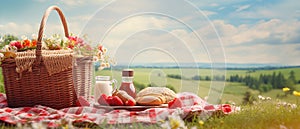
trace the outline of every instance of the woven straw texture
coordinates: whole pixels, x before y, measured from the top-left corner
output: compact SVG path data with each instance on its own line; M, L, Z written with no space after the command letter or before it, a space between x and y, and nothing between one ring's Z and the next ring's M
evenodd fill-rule
M57 11L63 24L65 35L67 38L69 35L67 25L67 23L63 14L59 7L55 6L51 6L45 12L41 22L38 37L37 48L35 51L17 52L17 57L14 59L11 58L3 60L1 65L4 79L5 91L7 95L7 101L9 107L22 107L38 105L42 105L47 106L58 109L74 106L77 99L73 83L72 67L72 60L73 56L72 51L68 50L41 50L43 33L46 22L51 11Z
M73 70L73 74L74 86L78 97L81 96L85 98L86 100L90 100L91 90L92 84L93 86L94 68L93 57L91 56L87 56L89 57L77 57L74 59Z

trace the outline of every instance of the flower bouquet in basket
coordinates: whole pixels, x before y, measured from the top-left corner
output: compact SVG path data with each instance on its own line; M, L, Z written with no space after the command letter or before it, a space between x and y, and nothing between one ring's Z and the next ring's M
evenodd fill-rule
M81 39L75 36L69 35L67 23L63 14L59 7L55 6L50 6L45 12L40 25L37 37L35 36L31 39L24 37L20 40L11 41L8 45L4 46L0 53L2 72L4 79L5 90L9 107L25 107L38 105L42 105L58 109L74 106L76 105L77 98L77 94L82 92L76 89L86 88L86 84L92 82L91 71L94 57L101 51L101 56L105 53L103 49L91 49L94 51L90 51L90 47L84 43ZM62 23L64 31L64 38L62 38L58 35L54 35L49 38L47 38L43 35L48 17L53 10L57 12ZM83 91L85 96L87 91ZM76 53L80 51L80 55ZM102 64L106 64L104 60Z
M78 99L80 97L84 97L84 99L89 100L90 98L91 92L91 88L93 84L94 76L94 69L95 71L94 63L96 62L100 62L100 66L99 69L101 70L105 68L110 67L110 64L115 64L115 61L107 55L107 50L104 46L100 44L94 48L90 45L92 41L88 41L88 39L86 35L83 36L83 38L76 36L72 35L67 38L63 39L58 35L53 35L52 37L45 40L45 45L43 46L47 46L49 47L45 49L55 49L53 50L62 49L69 49L73 50L74 55L73 66L73 75L74 85Z
M94 48L92 47L91 47L90 43L87 43L87 39L86 36L82 36L85 40L76 36L72 36L68 38L67 44L67 48L72 49L74 54L73 67L73 73L74 85L77 95L77 97L85 97L83 98L89 101L91 93L91 88L93 84L94 78L95 65L93 64L96 62L100 62L100 66L101 67L97 68L101 70L108 67L110 67L110 64L115 64L115 62L111 57L107 55L107 50L104 46L100 44Z
M110 64L115 64L115 61L107 55L107 48L100 44L94 48L87 42L87 37L85 34L82 38L78 36L72 35L67 38L57 34L55 34L48 38L44 34L44 38L42 42L42 50L69 50L73 51L73 75L74 85L77 97L81 96L88 100L91 97L89 97L94 75L93 71L95 70L94 65L95 62L100 62L100 66L99 69L101 70L105 68L110 67ZM8 45L6 45L0 50L0 54L1 60L8 58L15 58L17 52L28 51L35 51L36 47L37 40L35 35L33 35L31 40L25 36L22 36L21 40L15 40L11 41ZM23 72L24 70L20 71L20 69L16 72ZM53 75L53 72L48 73Z
M45 47L43 44L45 37L43 37L44 30L50 12L54 10L59 14L64 30L65 37L69 37L67 22L60 8L56 6L50 6L45 12L42 18L37 37L30 40L25 38L10 42L9 45L5 46L1 52L2 59L1 62L2 72L4 79L4 85L7 98L8 107L31 107L37 105L42 105L58 109L74 106L77 99L74 87L72 70L73 66L73 51L66 49L57 50L41 49Z

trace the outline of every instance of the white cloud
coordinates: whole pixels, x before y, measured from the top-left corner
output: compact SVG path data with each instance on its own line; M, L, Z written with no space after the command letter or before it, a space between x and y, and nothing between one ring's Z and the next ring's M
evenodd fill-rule
M219 6L219 4L217 3L211 3L210 6L215 7Z
M239 6L235 11L239 12L247 9L252 6L250 5L242 5L244 6Z
M229 46L230 45L237 45L247 43L252 43L252 45L254 45L258 43L263 44L274 44L295 43L300 42L298 37L299 37L300 33L300 21L296 20L292 20L284 21L277 19L270 19L272 20L264 21L260 21L253 25L251 25L243 24L236 27L221 20L217 20L213 21L214 25L215 25L217 30L224 41L225 45Z
M33 34L37 34L39 30L40 25L38 24L26 24L20 23L11 22L1 25L0 26L0 34L4 34L3 35L7 34L11 34L19 37L23 35L30 36ZM47 36L55 34L60 34L63 36L64 36L64 32L63 27L59 22L59 24L47 23L44 29L44 34L48 35ZM68 24L69 32L70 33L78 34L80 32L81 26L82 24L79 22L71 22Z
M110 2L108 1L113 1L111 0L60 0L61 3L68 6L72 7L85 6L83 5L93 4L97 4L95 5L100 4L98 5L105 3Z
M31 33L34 31L34 27L32 25L28 24L18 24L14 22L10 22L2 25L0 25L0 33L3 34L11 34L20 36L21 35L27 35L29 33L33 34Z
M114 27L109 33L108 37L102 37L106 39L105 40L104 42L108 42L111 43L110 46L114 46L117 45L118 47L117 43L121 43L126 37L137 32L144 31L142 30L157 29L163 29L161 30L167 29L169 25L172 25L172 21L166 18L156 18L152 16L138 16L136 17L132 17L125 20L119 24Z
M223 10L227 7L219 7L218 10Z
M216 12L204 10L205 11L201 11L207 16L218 14Z
M41 3L48 1L50 0L33 0Z
M189 31L183 26L168 18L147 15L145 16L138 16L127 19L118 25L105 37L100 37L97 32L103 31L101 25L109 25L110 19L99 19L93 32L96 36L98 38L104 39L104 43L108 48L116 49L125 42L130 42L135 45L136 48L129 48L122 46L122 51L134 50L137 48L143 48L150 44L161 43L160 47L172 51L178 51L179 53L183 51L190 52L196 57L196 61L203 62L211 62L211 58L220 58L218 60L222 60L222 49L219 41L214 29L209 24L196 22L200 26L193 32L197 32L202 39L202 43L196 38L194 34ZM269 20L264 20L251 24L243 24L236 26L224 20L211 20L225 45L226 58L228 62L245 63L249 63L258 62L263 63L286 62L296 64L297 55L299 56L299 50L293 49L299 45L290 43L297 43L297 37L299 37L300 27L300 22L297 20L284 20L276 18L272 18ZM0 25L0 32L14 32L19 35L25 33L31 34L37 32L37 25L10 23L8 28L8 24ZM67 19L69 23L70 32L76 33L80 32L86 21L90 18L91 14L79 14L71 17ZM169 57L158 52L154 53L149 57L149 52L146 52L138 60L151 61L166 61ZM255 7L250 5L242 5L235 10L240 12L236 17L246 17L241 15L249 14L248 17L256 18L258 14L246 10L251 7L251 9ZM128 10L128 7L117 4L119 8L110 8L111 12L106 14L115 16L132 11L133 10ZM58 33L62 33L62 27L59 23L58 25L49 23L45 32L49 34ZM195 21L199 20L195 15L189 16L187 12L185 12L185 17L181 19L190 23L195 23ZM78 6L87 5L82 0L76 1L67 1L63 4L70 6ZM276 17L270 8L270 10L264 9L260 9L256 10L265 16L269 16ZM145 7L147 3L134 3L131 5L133 9L139 9L139 7ZM159 34L156 32L146 33L150 30L148 29L160 29L167 32ZM219 15L219 13L217 12L205 10L202 12L208 15ZM208 5L223 9L227 9L223 5L213 4ZM177 38L178 38L185 42L175 44ZM146 7L152 8L156 8L153 3ZM22 30L18 31L20 27L26 28L27 32ZM180 50L183 44L185 50ZM271 43L277 43L277 45L271 45ZM189 59L188 53L185 58ZM244 43L248 43L248 45L244 45ZM205 51L209 51L209 55ZM122 54L120 58L124 57ZM273 52L274 50L279 52Z
M251 6L251 10L243 11L239 11L239 8L236 10L237 12L232 13L230 17L234 18L238 18L257 19L292 19L299 18L299 13L296 11L299 10L300 1L290 0L284 0L286 1L268 2L262 2L254 6ZM245 6L245 7L241 6L240 8L242 9L248 6Z
M300 46L300 44L286 44L278 45L258 44L260 45L247 46L227 47L226 46L227 61L229 62L242 63L275 63L282 64L295 65L299 65L300 63L297 59L299 57L300 51L295 49Z
M299 65L300 63L297 59L300 54L299 47L300 49L300 41L295 40L300 34L300 22L296 20L287 21L283 21L278 19L270 19L272 20L258 22L254 25L248 25L244 24L239 26L235 26L227 23L221 20L216 20L212 21L217 30L223 42L225 51L226 57L227 62L244 63L284 63L292 65ZM201 58L197 61L206 62L210 62L212 61L204 50L207 48L210 57L216 60L222 60L222 47L219 43L218 38L216 34L212 28L208 25L203 27L195 30L202 38L203 44L207 46L204 49L203 46L199 45L199 41L193 37L193 34L184 30L175 30L171 32L176 34L189 44L193 53L198 54ZM197 49L202 52L195 51L194 49Z

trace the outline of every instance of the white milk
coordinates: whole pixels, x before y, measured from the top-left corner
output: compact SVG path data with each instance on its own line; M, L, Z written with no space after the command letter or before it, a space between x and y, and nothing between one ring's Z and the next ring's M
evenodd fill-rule
M113 95L112 94L112 82L110 81L110 77L108 76L96 76L96 81L94 91L94 97L96 98L94 98L96 102L97 102L101 94L105 94L109 96Z

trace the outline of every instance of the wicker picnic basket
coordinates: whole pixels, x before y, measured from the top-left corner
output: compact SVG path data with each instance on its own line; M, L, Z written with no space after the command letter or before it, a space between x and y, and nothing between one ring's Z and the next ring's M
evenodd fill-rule
M74 106L77 100L76 93L74 87L72 71L73 65L72 67L73 52L70 50L42 50L42 41L44 29L46 22L51 11L56 10L59 15L63 25L64 29L65 36L68 37L69 35L68 30L67 23L63 14L59 7L55 6L51 6L45 12L41 22L38 35L38 39L37 46L36 50L31 51L19 52L16 53L17 57L15 58L10 58L3 60L1 66L4 79L5 90L7 97L8 107L23 107L28 106L41 105L48 106L53 108L58 109Z
M91 90L94 80L94 69L95 71L93 57L91 56L88 56L84 57L75 57L73 61L73 75L74 85L76 92L78 98L79 96L83 97L87 100L90 101L91 97Z

